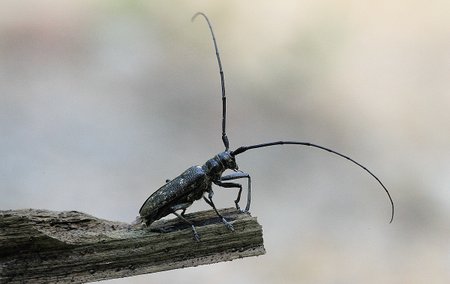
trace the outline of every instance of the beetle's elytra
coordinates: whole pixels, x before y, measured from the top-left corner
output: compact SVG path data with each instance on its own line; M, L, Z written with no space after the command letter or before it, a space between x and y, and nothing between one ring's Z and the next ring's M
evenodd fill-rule
M394 217L394 203L388 190L377 176L376 176L367 168L354 160L348 156L328 148L315 144L307 142L289 141L279 141L264 143L248 146L242 146L233 151L229 151L229 142L226 132L226 103L224 75L215 36L210 22L206 15L202 13L196 13L192 18L192 22L197 16L201 16L206 20L212 37L220 74L222 94L222 140L225 147L225 150L207 161L201 166L193 166L189 168L176 178L169 180L149 197L144 203L139 211L140 217L143 222L148 225L161 218L170 214L174 214L185 222L191 225L194 237L198 242L201 238L197 232L193 223L185 218L184 214L186 210L193 202L202 198L213 208L226 227L232 231L234 230L232 224L227 221L218 211L212 199L213 195L212 184L222 187L229 188L238 188L238 193L235 203L236 208L240 210L239 202L241 197L242 189L242 185L232 181L243 178L247 179L247 201L246 206L243 212L248 212L250 208L251 198L251 179L249 174L239 170L235 157L240 154L248 150L280 145L296 145L312 147L332 153L348 160L361 168L373 177L380 185L388 196L391 206L391 213L390 222L392 222ZM223 175L224 171L228 169L234 172L227 175Z

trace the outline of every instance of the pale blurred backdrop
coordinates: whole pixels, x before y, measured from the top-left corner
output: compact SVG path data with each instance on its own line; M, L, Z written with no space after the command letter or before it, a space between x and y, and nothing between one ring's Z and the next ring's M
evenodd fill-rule
M232 150L239 146L284 139L314 142L348 154L374 171L390 189L397 208L395 221L389 225L390 209L388 199L374 179L347 161L313 148L283 146L248 152L237 157L240 167L253 177L253 202L251 211L263 226L266 255L223 263L103 282L106 283L450 283L450 2L435 0L352 1L344 0L261 1L1 1L0 10L0 209L41 208L56 210L78 210L106 219L132 222L148 195L190 166L202 163L223 149L220 134L220 81L210 35L203 18L191 23L189 18L199 10L209 15L215 30L224 67L228 100L228 133ZM216 188L215 201L219 207L231 207L237 191ZM201 201L191 207L190 212L209 208Z

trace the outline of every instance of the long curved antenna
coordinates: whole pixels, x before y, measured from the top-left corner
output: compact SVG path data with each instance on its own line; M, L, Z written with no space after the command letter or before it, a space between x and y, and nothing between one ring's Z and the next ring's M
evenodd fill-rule
M221 82L222 98L222 140L224 144L226 152L229 148L229 142L228 138L226 134L226 102L225 89L224 74L217 45L214 33L210 22L208 18L204 13L200 12L198 12L192 17L191 21L194 21L196 17L200 15L204 17L207 23L211 33L214 45L217 61L218 63Z
M368 169L366 167L345 155L325 147L307 142L287 141L277 141L275 142L271 142L259 144L248 146L242 146L231 152L231 155L234 156L238 155L248 150L278 145L288 144L297 145L307 146L317 148L334 154L344 158L350 161L358 166L364 170L372 176L379 183L386 193L390 201L391 205L391 218L389 223L392 223L394 216L394 203L388 190L377 176L376 176Z

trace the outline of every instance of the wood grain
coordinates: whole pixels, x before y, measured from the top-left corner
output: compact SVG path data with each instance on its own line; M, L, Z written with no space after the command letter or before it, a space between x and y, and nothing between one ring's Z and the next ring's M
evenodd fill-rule
M148 228L141 224L135 225L119 222L104 220L76 211L54 212L56 211L29 209L0 211L0 283L79 283L124 277L232 260L245 257L261 255L265 253L263 242L262 228L257 222L256 218L232 208L220 210L221 214L234 225L235 232L228 230L221 222L213 210L186 214L186 218L193 221L201 238L200 242L195 241L190 227L176 219L157 221Z

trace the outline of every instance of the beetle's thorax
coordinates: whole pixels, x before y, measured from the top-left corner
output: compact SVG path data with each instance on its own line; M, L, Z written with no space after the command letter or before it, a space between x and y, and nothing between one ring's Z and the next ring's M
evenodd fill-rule
M235 158L231 155L230 151L225 151L218 154L212 158L207 161L206 162L202 167L203 169L207 174L209 176L214 179L215 179L219 178L226 169L227 169L237 170L238 168L237 163L236 165Z

